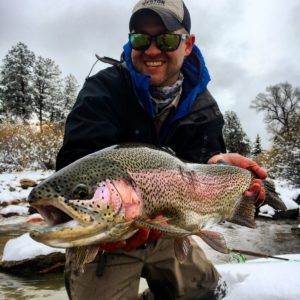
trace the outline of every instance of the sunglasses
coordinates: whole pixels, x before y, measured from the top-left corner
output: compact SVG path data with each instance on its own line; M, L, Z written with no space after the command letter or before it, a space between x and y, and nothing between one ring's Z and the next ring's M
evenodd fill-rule
M148 49L150 46L152 42L152 40L155 40L156 45L159 50L163 51L174 51L179 47L181 40L185 40L187 39L189 35L187 34L180 34L166 33L160 34L153 36L148 34L138 33L130 33L129 36L129 40L131 45L133 49L140 51L144 51Z

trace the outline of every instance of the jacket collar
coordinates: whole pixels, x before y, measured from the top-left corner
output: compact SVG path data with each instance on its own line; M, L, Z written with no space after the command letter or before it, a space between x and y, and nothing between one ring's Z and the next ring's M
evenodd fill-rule
M205 65L205 62L200 50L195 44L192 51L192 52L184 61L181 71L184 76L183 88L181 101L175 115L173 115L167 123L171 123L187 115L191 108L198 94L202 93L205 90L210 79L209 73ZM150 76L138 72L134 69L131 58L131 53L132 49L129 42L123 46L124 52L124 58L132 80L134 91L138 98L140 103L144 109L152 119L155 115L155 106L151 99L149 91L150 80Z

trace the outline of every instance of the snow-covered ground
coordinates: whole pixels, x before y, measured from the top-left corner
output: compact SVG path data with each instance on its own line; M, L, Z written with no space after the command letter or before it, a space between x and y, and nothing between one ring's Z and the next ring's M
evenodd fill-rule
M63 253L66 251L63 249L53 248L42 244L35 241L29 236L29 233L26 233L17 238L9 240L6 244L3 253L2 261L18 261L26 259L33 258L40 255L46 255L55 252L59 252Z
M23 171L25 172L5 173L0 174L0 206L3 205L9 204L13 202L17 202L23 199L26 199L28 195L32 188L22 189L20 185L20 180L25 178L37 181L38 182L43 179L44 179L51 175L54 171Z
M227 264L217 265L216 267L228 286L228 294L223 300L251 300L255 299L268 300L272 300L276 299L281 300L296 300L300 299L300 254L294 254L292 255L282 255L278 256L289 260L285 261L272 259L260 259L248 261L244 263Z

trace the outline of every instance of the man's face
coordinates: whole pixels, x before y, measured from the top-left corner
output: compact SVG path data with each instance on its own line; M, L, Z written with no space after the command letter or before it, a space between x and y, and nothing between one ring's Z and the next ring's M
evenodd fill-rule
M182 40L177 50L169 52L165 52L158 49L154 40L152 42L149 48L144 51L140 51L132 49L132 61L135 68L138 72L151 76L151 80L150 85L155 86L170 86L175 83L179 76L180 70L185 57L191 53L195 39L194 35L190 35L186 40ZM139 23L135 31L138 33L144 33L152 35L156 35L162 33L166 33L167 31L159 17L153 14L154 15L148 15L143 17L143 21ZM174 33L187 33L182 29L172 32Z

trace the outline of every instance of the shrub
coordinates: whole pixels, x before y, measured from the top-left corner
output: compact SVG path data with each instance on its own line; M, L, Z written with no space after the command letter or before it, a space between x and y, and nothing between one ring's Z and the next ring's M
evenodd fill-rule
M44 125L41 132L39 126L33 125L2 123L0 127L0 172L7 171L18 171L26 169L54 169L56 156L62 144L63 134L63 128L62 124L49 123Z

